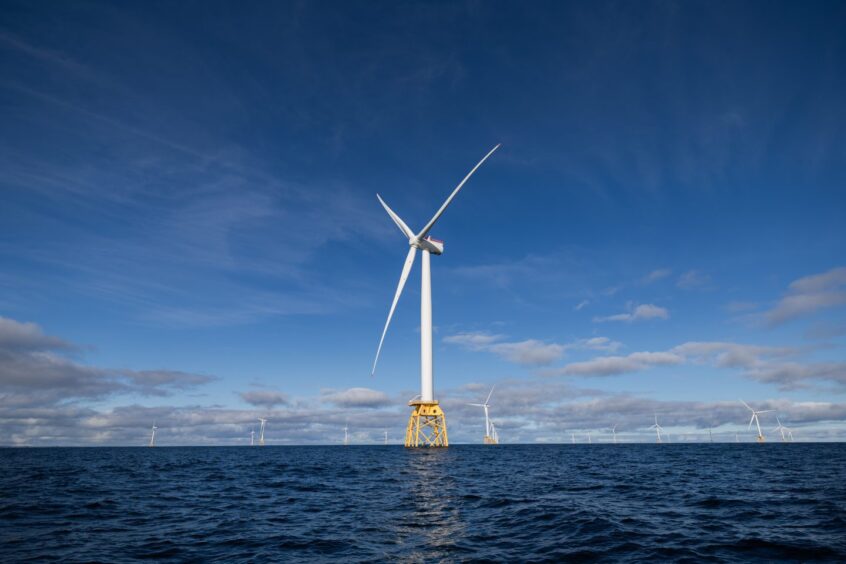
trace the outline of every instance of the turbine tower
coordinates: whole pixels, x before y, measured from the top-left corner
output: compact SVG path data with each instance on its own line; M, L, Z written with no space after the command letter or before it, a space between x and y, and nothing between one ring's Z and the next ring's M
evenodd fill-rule
M150 441L148 446L151 447L155 447L155 440L156 432L158 428L155 424L155 422L153 423Z
M613 438L613 444L617 444L616 432L616 428L617 424L616 424L611 427Z
M574 444L576 443L575 434L576 433L571 433L571 443Z
M254 442L255 432L254 428L251 428L250 439L250 446L254 446Z
M434 395L432 360L432 314L430 254L441 255L444 249L443 242L429 236L429 232L467 181L500 145L495 145L462 180L426 225L416 235L406 224L384 201L377 193L377 198L385 210L406 238L410 247L403 267L397 288L377 350L371 373L371 378L375 373L376 367L387 330L401 294L414 262L418 248L422 251L421 292L421 321L420 325L421 347L421 393L408 403L414 408L408 423L405 442L405 447L448 447L448 440L446 422L444 413Z
M492 387L484 403L481 404L477 403L472 403L467 405L481 407L484 409L485 419L485 434L483 442L486 444L494 445L498 444L494 428L493 423L489 418L489 401L495 386Z
M344 446L348 446L349 442L348 430L348 426L346 422L345 424L344 431L344 437L343 442Z
M388 432L386 429L384 432L384 445L388 446Z
M260 421L259 446L265 446L264 435L267 419L263 418L258 418L259 423Z
M763 435L759 420L758 414L775 411L773 410L766 410L756 411L753 409L745 402L741 398L740 402L749 409L752 414L748 427L748 429L751 429L753 423L755 423L757 427L758 434L757 438L757 442L762 443L766 441Z
M653 429L653 427L656 431L657 437L657 443L660 444L663 442L661 432L663 429L658 423L657 418L657 414L655 414L655 423L654 425L649 427L649 429Z

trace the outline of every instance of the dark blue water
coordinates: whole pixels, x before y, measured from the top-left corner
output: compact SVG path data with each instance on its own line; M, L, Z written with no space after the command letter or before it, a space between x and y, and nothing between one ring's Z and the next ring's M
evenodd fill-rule
M119 562L146 559L181 561L437 561L647 560L652 561L717 559L726 561L775 560L846 560L846 444L752 444L644 445L454 446L444 450L417 451L391 446L343 447L91 448L0 449L0 561L46 560Z

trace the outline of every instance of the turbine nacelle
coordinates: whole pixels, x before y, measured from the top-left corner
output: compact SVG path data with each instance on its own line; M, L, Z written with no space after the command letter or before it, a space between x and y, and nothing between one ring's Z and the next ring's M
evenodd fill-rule
M426 235L423 239L414 238L409 240L409 244L410 246L418 249L427 251L435 255L439 255L443 254L444 246L444 242Z

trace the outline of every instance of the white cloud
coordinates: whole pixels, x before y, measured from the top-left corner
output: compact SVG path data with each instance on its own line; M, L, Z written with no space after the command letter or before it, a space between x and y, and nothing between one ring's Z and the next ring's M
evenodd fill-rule
M672 270L668 268L663 268L654 270L642 278L641 281L642 284L650 284L657 281L667 277L672 274Z
M764 314L767 323L772 326L822 310L837 307L846 304L846 267L838 267L824 273L803 277L791 283L787 294L783 296L774 308Z
M574 308L575 311L579 311L590 304L589 300L585 299L578 303Z
M287 395L279 392L268 390L259 390L255 391L243 392L239 394L243 400L252 405L259 407L272 408L281 405L286 405L289 403L289 399Z
M631 308L629 312L602 317L595 317L594 322L618 321L627 322L632 322L641 320L656 319L665 319L669 318L669 313L667 309L653 304L641 304Z
M382 407L392 404L391 399L383 392L367 388L357 387L344 390L324 390L321 394L321 401L332 404L339 407L364 408L373 408Z
M506 360L517 364L539 366L549 365L563 357L568 350L579 349L614 351L620 347L621 343L611 340L606 337L597 337L586 339L581 339L568 344L549 343L533 339L510 342L504 341L505 336L479 332L466 332L446 337L442 341L451 344L455 344L474 351L486 351L497 355Z
M711 281L710 276L697 270L691 270L681 274L676 283L677 287L684 289L693 289L702 288L708 285Z
M653 366L659 366L679 364L685 360L681 356L668 352L637 352L626 356L610 356L598 357L588 361L571 363L560 369L550 372L550 374L590 376L608 376L641 371Z
M559 359L563 356L565 349L562 345L551 343L545 343L533 339L525 340L526 341L493 344L488 346L487 349L507 360L516 363L526 365L547 365Z

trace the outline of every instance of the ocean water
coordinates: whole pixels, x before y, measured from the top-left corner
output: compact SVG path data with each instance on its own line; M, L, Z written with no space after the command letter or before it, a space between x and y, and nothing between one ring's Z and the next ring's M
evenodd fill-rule
M505 445L496 447L458 445L442 450L408 450L398 446L113 448L0 449L0 561L118 562L151 559L210 562L389 561L548 561L565 560L662 561L846 561L846 444L768 444Z

